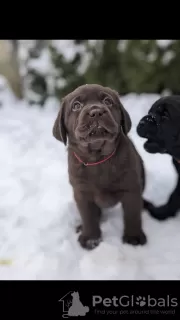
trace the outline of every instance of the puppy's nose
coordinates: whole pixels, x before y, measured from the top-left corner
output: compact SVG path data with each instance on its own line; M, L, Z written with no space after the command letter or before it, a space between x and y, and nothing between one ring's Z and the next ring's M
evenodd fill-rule
M143 127L145 124L152 123L154 124L155 122L155 117L154 119L153 115L150 115L143 117L139 123L139 127Z
M97 107L99 108L96 107L94 107L90 109L89 112L89 116L91 117L95 117L95 118L103 116L104 113L106 112L105 109L101 108Z
M143 117L139 122L137 126L137 129L144 127L146 121L146 117Z
M141 137L145 138L146 136L146 127L145 125L147 116L146 116L142 118L138 124L136 130L138 135Z
M136 129L137 133L140 137L147 138L149 133L150 132L155 129L156 129L156 123L155 119L153 115L148 115L144 117L140 120L139 124L138 124Z
M149 122L150 122L155 124L156 122L156 118L153 114L149 114L146 118L146 121Z

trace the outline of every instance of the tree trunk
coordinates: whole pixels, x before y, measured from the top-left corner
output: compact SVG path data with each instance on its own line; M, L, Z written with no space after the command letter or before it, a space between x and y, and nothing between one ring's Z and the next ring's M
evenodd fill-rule
M18 99L22 99L23 97L23 86L21 77L20 72L19 62L18 55L18 40L11 40L11 42L7 40L0 40L0 74L2 74L7 80L13 92Z

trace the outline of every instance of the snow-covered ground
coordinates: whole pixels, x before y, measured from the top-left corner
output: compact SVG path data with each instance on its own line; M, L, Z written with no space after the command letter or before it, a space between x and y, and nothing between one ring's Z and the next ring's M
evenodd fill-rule
M121 205L104 212L105 217L102 223L103 241L97 248L90 252L83 250L77 241L77 235L74 230L79 218L72 196L72 191L68 181L66 156L66 148L52 137L52 128L57 112L52 100L44 111L34 107L28 108L25 103L17 103L7 89L0 94L0 100L4 101L4 105L0 110L0 279L88 279L125 280L146 279L150 280L169 279L180 279L180 215L173 219L162 223L152 219L145 211L143 215L143 221L144 229L148 237L148 245L141 247L133 247L122 243L121 239L123 226ZM176 176L169 156L161 155L151 155L146 153L143 148L144 141L137 136L135 129L137 123L150 106L159 96L153 95L143 95L139 96L131 94L122 98L125 107L129 112L134 123L130 135L144 160L147 173L147 186L145 192L146 197L158 204L165 202L175 184ZM2 264L4 259L8 259L10 264Z

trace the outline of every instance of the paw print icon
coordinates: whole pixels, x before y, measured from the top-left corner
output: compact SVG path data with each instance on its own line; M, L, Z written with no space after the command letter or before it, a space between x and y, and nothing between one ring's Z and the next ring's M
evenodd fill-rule
M142 307L145 306L146 302L146 298L141 296L140 296L136 298L136 304Z

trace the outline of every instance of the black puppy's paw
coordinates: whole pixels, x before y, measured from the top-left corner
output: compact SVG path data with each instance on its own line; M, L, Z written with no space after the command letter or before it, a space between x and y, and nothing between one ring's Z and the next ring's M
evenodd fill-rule
M83 233L81 233L78 239L79 242L82 248L84 248L88 250L92 250L98 246L102 240L101 235L94 236L92 237L88 236Z
M123 243L125 243L130 244L134 246L141 245L145 245L147 242L147 238L144 232L142 230L141 233L137 235L132 235L124 234L123 237Z

